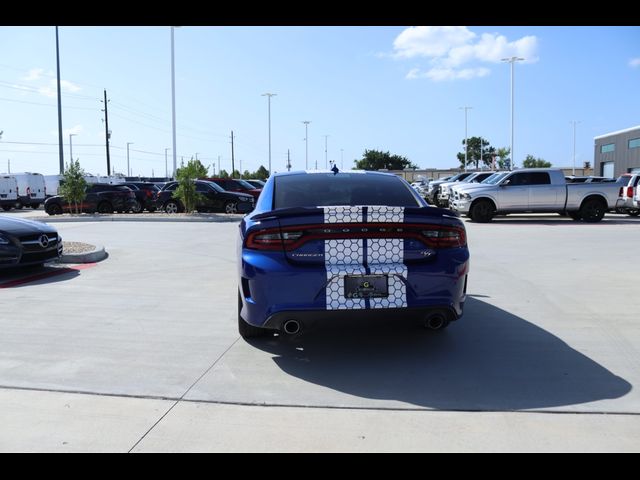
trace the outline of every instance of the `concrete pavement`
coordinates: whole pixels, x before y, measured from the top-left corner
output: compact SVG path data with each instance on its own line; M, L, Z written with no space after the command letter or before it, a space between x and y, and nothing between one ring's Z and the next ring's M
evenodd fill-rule
M640 451L640 396L633 387L640 381L640 329L632 305L635 292L629 263L640 229L640 220L619 216L592 226L552 217L504 219L488 225L467 224L472 260L465 317L437 335L388 320L364 327L358 321L320 328L296 339L239 340L235 312L235 224L73 223L56 225L65 240L105 245L111 256L93 268L0 290L0 420L12 427L0 430L0 451L96 450L101 451L439 451ZM72 419L62 410L69 401L82 403L85 413ZM56 444L62 430L72 442ZM0 285L11 277L0 272Z

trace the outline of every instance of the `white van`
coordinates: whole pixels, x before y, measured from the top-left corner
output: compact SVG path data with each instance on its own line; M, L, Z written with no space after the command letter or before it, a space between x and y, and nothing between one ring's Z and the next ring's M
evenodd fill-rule
M35 209L39 207L44 202L46 195L46 186L44 176L38 173L24 172L26 173L12 173L7 175L15 178L18 185L18 208L22 208L22 206L30 206Z
M62 175L44 175L46 190L46 198L58 195L58 190L61 180L65 177Z
M18 191L17 180L13 177L6 175L2 175L4 176L0 176L0 207L5 211L9 211L11 208L16 207L18 199Z

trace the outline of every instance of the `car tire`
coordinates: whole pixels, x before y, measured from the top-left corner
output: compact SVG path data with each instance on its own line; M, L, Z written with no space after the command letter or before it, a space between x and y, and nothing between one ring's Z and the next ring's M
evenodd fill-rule
M137 214L137 213L141 213L143 211L143 207L141 203L140 203L137 199L131 209L131 212Z
M272 332L271 330L263 328L256 327L248 323L242 318L240 313L242 308L242 301L240 291L238 291L238 310L237 314L238 318L238 326L239 334L244 338L252 338L269 336Z
M230 214L234 214L238 213L237 206L237 202L230 201L225 204L224 210L225 208L225 213Z
M61 215L63 212L61 205L60 205L56 203L52 203L46 207L46 213L51 216L57 215Z
M636 217L640 214L640 209L632 209L627 212L629 216Z
M3 205L2 208L5 212L10 211L12 207L8 205Z
M579 221L582 219L581 215L579 211L569 211L568 210L567 215L575 221Z
M109 214L113 213L114 210L112 205L108 202L101 202L97 207L97 212L103 214Z
M173 200L170 200L165 204L164 209L165 213L169 214L173 214L180 213L181 207L180 209L180 205L177 201Z
M605 214L606 206L600 199L592 198L585 201L582 206L579 212L581 216L584 221L589 223L593 223L601 221Z
M472 222L483 223L487 223L491 221L493 217L494 213L494 209L492 203L488 200L478 200L471 208L470 215Z

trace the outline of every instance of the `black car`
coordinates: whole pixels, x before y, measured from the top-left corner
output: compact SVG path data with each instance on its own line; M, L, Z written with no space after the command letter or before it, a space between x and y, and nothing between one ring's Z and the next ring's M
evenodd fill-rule
M130 188L134 193L136 197L136 203L132 210L135 213L139 213L146 209L150 212L154 212L157 208L156 204L157 194L161 189L156 184L149 182L126 182L118 185Z
M134 192L128 187L120 185L98 184L92 184L87 187L85 197L79 205L81 212L92 213L97 212L101 213L126 212L132 211L136 206L136 197ZM44 204L45 211L50 215L57 215L67 212L72 212L75 208L74 204L70 204L61 196L54 196L47 199Z
M62 240L56 229L44 223L4 216L0 216L0 269L19 266L41 265L46 262L58 259L62 255L63 247Z
M199 211L218 211L228 213L247 213L253 210L255 204L253 196L242 193L225 191L219 186L212 182L200 180L195 180L196 191L200 196L200 201L195 208ZM178 213L184 211L184 206L181 201L173 197L174 192L178 186L178 182L169 182L165 186L158 194L157 201L157 205L167 213Z

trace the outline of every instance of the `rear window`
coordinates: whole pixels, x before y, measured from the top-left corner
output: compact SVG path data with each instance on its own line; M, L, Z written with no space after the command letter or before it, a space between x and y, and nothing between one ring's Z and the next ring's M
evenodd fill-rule
M274 178L274 208L310 207L315 206L363 205L381 205L415 207L420 205L414 196L409 186L396 176L376 175L349 173L303 174L278 177Z

